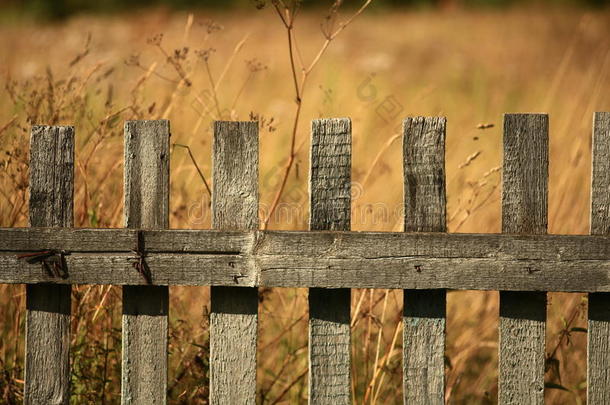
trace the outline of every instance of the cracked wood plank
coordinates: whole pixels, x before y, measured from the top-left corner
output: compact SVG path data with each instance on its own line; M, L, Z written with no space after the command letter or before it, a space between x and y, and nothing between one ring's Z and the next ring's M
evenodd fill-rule
M610 344L610 293L595 293L588 296L588 335L587 404L606 404L610 403ZM610 229L610 180L610 112L599 112L594 115L593 123L592 172L591 217L590 234L595 235L610 235Z
M446 232L445 151L446 117L416 117L406 119L403 124L404 199L404 231L409 232ZM419 290L404 290L403 327L403 396L405 404L421 403L426 404L444 404L444 388L445 382L444 365L446 315L446 291L441 289L423 289ZM420 265L416 271L424 271Z
M206 285L288 287L351 288L462 289L488 290L600 292L610 291L610 236L562 235L474 234L288 231L143 230L142 234L153 281L155 285ZM145 284L144 280L131 265L137 257L130 251L136 240L136 231L125 229L71 229L16 228L0 230L0 283L123 284ZM50 278L39 265L29 264L16 257L21 254L48 249L66 250L67 278ZM236 283L233 276L247 274Z
M350 341L351 337L350 324L351 292L349 288L333 289L311 288L309 294L309 404L351 404L351 352ZM345 231L350 229L351 194L351 121L347 119L322 119L312 121L311 136L310 171L310 230L338 230Z
M167 286L133 285L146 283L133 265L133 260L127 262L129 267L125 270L131 279L123 288L122 343L122 404L165 404L167 400L167 353L169 294ZM169 228L169 145L170 129L168 120L156 120L154 121L126 121L125 126L125 224L127 228ZM170 274L176 267L177 263L166 263L167 270ZM127 245L133 249L137 243Z
M547 230L548 158L548 114L506 114L504 118L504 153L502 207L502 232L509 233L545 234ZM499 360L499 404L544 404L545 345L546 309L546 292L518 291L500 291Z
M24 404L69 404L70 396L70 360L69 356L71 301L71 285L34 284L26 286L26 343ZM29 220L30 226L61 227L73 227L74 153L74 128L63 126L36 126L32 128L30 144L30 197ZM33 266L42 272L42 265L38 263Z
M235 279L226 286L216 286L211 288L210 343L210 403L215 404L256 404L256 382L258 307L258 292L256 288L233 287L237 284L244 285L254 285L247 277L249 271L234 264L215 267L219 269L238 272ZM231 230L254 230L258 228L258 122L234 122L218 121L214 123L213 162L212 225L214 229ZM201 271L208 269L202 266Z

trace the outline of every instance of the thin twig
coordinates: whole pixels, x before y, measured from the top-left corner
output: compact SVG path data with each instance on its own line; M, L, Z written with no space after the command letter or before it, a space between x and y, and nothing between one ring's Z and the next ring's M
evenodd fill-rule
M212 193L207 181L204 175L196 161L193 154L192 153L190 147L187 145L180 144L176 143L173 144L174 147L181 147L186 149L192 162L194 165L210 197L211 197Z
M12 119L0 128L0 135L16 122L16 121L18 117L17 115L14 115Z
M368 398L371 393L375 391L375 382L378 375L378 369L382 366L379 366L379 357L381 349L381 343L383 332L383 325L385 320L385 316L387 307L387 301L389 290L386 290L384 296L384 303L382 312L381 323L377 337L377 344L376 348L374 365L373 370L373 375L366 390L363 403L366 403Z
M233 62L235 58L241 49L248 39L250 35L248 32L235 46L232 53L224 67L223 70L218 78L214 87L214 90L217 91L221 82L222 82L225 76Z
M289 52L289 58L295 90L295 101L296 105L291 134L290 148L287 160L283 168L283 174L282 179L273 199L267 217L262 220L262 228L266 229L270 219L273 215L279 203L285 188L289 175L294 164L297 151L295 149L296 139L303 101L303 96L309 76L329 46L331 41L368 7L372 0L368 0L347 20L343 23L331 34L326 36L326 40L314 58L306 69L302 65L302 72L300 82L297 77L293 32L294 20L299 8L295 3L292 9L288 8L281 0L274 3L274 7L286 29L287 33ZM283 13L280 8L280 4L284 8Z
M362 187L365 187L374 169L380 160L383 155L390 147L395 141L399 139L402 134L398 133L389 138L384 145L379 151L373 160L369 168L362 181Z
M352 23L354 19L360 15L370 4L373 0L367 0L349 19L339 25L339 28L334 32L331 35L327 36L326 40L317 54L307 69L305 69L305 73L308 74L311 72L322 56L330 44L331 41L336 38L339 33L345 29L348 25Z
M302 373L283 390L280 394L271 404L272 405L279 403L282 399L294 385L302 379L307 375L308 371L307 367Z
M206 60L205 58L204 63L209 81L211 86L214 103L217 111L218 117L217 119L222 119L222 115L217 95L216 86L214 82L213 76L212 76L209 64L207 58Z

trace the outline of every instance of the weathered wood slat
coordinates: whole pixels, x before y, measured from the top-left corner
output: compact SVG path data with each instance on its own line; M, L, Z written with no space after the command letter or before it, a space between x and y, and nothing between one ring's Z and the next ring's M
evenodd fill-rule
M252 259L263 256L291 255L313 259L340 258L351 260L367 259L368 260L414 258L420 257L424 260L435 258L451 258L468 260L474 258L513 261L525 261L548 260L558 262L583 261L610 261L610 236L600 235L550 235L431 233L291 231L227 231L205 230L144 230L114 229L22 228L0 228L0 254L15 254L52 249L65 250L67 255L78 253L96 253L99 257L111 253L131 253L137 241L137 234L141 233L145 251L149 253L223 255L247 254Z
M165 404L167 387L167 351L169 295L167 286L125 285L123 289L122 344L122 404ZM169 224L169 121L164 120L156 121L128 121L125 125L125 223L127 228L167 228ZM146 284L144 277L140 276L137 284ZM138 271L132 264L129 272L138 274ZM177 264L167 263L168 272Z
M404 231L409 232L446 232L446 211L445 170L444 166L446 119L439 117L418 117L405 119L403 129L404 193ZM444 365L446 314L446 290L424 290L404 290L403 329L403 392L405 404L423 403L430 404L444 404Z
M210 337L210 404L256 404L256 368L258 313L258 294L256 288L212 287L211 292ZM258 228L258 124L254 122L214 122L213 163L212 225L215 229L234 230L253 230ZM243 278L248 272L245 269L234 276L231 285L254 285ZM235 271L233 262L229 262L229 266L225 265L216 268ZM201 267L200 272L210 268Z
M571 292L610 292L610 261L604 260L505 259L495 256L484 258L436 258L432 255L418 256L401 256L385 255L377 258L356 256L336 257L321 251L318 257L314 255L299 256L295 254L255 255L248 254L232 255L204 254L148 254L146 259L154 285L245 286L317 288L449 289L472 290L556 291ZM110 284L121 285L146 285L146 281L131 265L137 258L130 254L74 254L67 256L68 278L50 277L39 265L29 265L12 254L1 254L0 259L0 283Z
M610 346L610 293L597 293L589 295L588 310L588 356L587 379L587 404L610 404ZM610 235L610 177L610 113L596 113L593 120L592 171L591 216L590 233L594 235Z
M404 179L404 204L405 208L404 221L405 232L446 232L446 204L444 155L445 151L446 117L416 117L405 119L403 126L403 157Z
M41 284L26 286L26 343L24 404L69 404L70 396L70 361L69 357L71 298L71 285L58 285ZM30 179L29 222L31 226L60 227L73 227L74 148L74 127L65 127L35 126L32 130L30 144ZM42 268L40 262L37 267Z
M506 114L504 118L504 153L502 207L502 231L508 233L520 233L543 234L547 232L548 157L548 116L544 114ZM544 400L545 347L546 303L546 292L500 291L499 404L542 404Z
M347 289L338 289L326 290L318 288L311 288L309 294L309 404L351 404L351 338L350 323L351 291ZM310 164L310 230L335 230L345 231L350 229L351 195L351 121L347 119L324 119L312 121Z
M167 231L142 231L145 249L153 283L160 285L234 285L279 287L461 289L490 290L522 290L596 292L610 291L610 237L606 236L412 233L347 232L290 232L284 231L242 232L194 231L171 230ZM146 284L132 264L138 257L130 251L137 238L134 230L62 230L21 228L0 230L0 283L127 284ZM47 249L66 250L67 278L51 278L39 264L29 264L17 258L19 254Z
M253 242L256 236L254 232L202 230L147 230L125 229L49 228L0 228L0 253L9 251L22 252L51 249L72 252L86 252L103 254L109 252L132 252L138 241L138 234L140 234L146 252L204 253L221 253L240 252Z

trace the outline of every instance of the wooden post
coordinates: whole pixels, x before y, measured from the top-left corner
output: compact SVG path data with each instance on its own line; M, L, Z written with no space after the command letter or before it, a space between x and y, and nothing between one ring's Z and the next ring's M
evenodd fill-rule
M256 363L258 312L258 295L257 288L239 287L240 278L235 278L236 287L211 287L210 344L210 404L256 404ZM212 224L213 229L232 230L258 230L258 122L222 122L216 121L214 125L213 163Z
M502 208L502 232L509 233L545 234L547 230L548 156L548 116L544 114L506 114L504 118L504 154ZM546 292L538 292L500 291L499 369L499 404L544 404L545 346L546 302Z
M69 349L70 339L71 285L32 284L26 286L26 344L24 404L69 404L70 388L70 370ZM30 144L30 191L29 224L34 227L73 227L74 153L74 127L36 126L32 130Z
M311 288L309 292L309 355L310 359L309 378L309 404L351 404L350 314L351 302L351 289L323 289ZM310 230L350 230L351 194L351 121L347 119L325 119L312 121L310 184Z
M404 198L404 231L409 232L446 232L445 155L446 118L442 117L416 117L405 119L403 126ZM404 290L403 326L403 395L405 404L423 403L428 404L444 404L444 365L446 314L446 290ZM421 267L412 271L429 271Z
M122 354L122 404L166 404L167 386L167 361L168 309L169 303L168 286L123 286L123 312L122 325L123 331ZM125 126L125 225L129 228L146 228L161 229L169 227L169 121L164 120L156 121L126 121ZM132 271L139 272L134 266Z
M610 404L610 341L610 293L590 293L588 305L588 357L587 380L587 404ZM590 234L595 235L610 235L610 176L610 112L595 113L593 121L592 170L591 215Z

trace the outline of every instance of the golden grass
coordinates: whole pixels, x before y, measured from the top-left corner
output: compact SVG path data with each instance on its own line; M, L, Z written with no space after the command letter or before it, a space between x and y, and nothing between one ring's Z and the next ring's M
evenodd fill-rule
M365 12L332 43L308 80L297 133L295 161L280 202L268 225L274 229L307 229L308 128L311 118L350 116L353 121L353 230L400 230L402 186L399 122L406 115L444 115L448 117L447 156L449 230L453 232L500 232L501 125L503 112L549 112L550 120L549 232L581 234L588 232L591 113L609 108L610 12L572 10L538 10L427 12ZM76 17L60 25L11 24L0 27L0 57L6 90L0 100L0 226L27 226L27 143L31 124L74 124L77 131L76 226L118 227L122 225L122 121L126 119L170 118L173 142L189 146L203 174L209 182L212 119L260 119L260 196L263 218L273 201L289 151L295 99L284 28L270 9L257 12L176 14L158 11L108 17ZM454 403L496 403L497 386L497 292L448 292L447 397ZM401 292L353 290L353 387L355 403L401 403ZM75 287L73 333L75 403L117 403L120 391L120 292L117 287ZM298 403L307 400L306 289L261 290L259 357L259 396L261 403ZM171 292L170 397L173 403L206 403L208 288L174 287ZM570 390L546 389L547 403L583 403L586 390L586 334L575 332L558 344L564 325L587 327L581 294L550 294L547 350L560 364L549 369L546 379ZM24 292L20 286L0 286L0 359L4 371L0 380L0 402L19 400L22 386ZM209 228L208 193L186 150L177 147L172 154L171 228ZM324 13L300 13L296 25L297 42L306 65L324 42L319 25Z

